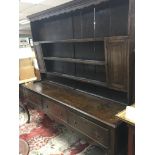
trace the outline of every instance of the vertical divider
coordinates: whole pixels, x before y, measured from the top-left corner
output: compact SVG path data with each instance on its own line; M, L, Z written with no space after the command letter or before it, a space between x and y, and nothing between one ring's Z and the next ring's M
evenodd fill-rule
M95 40L95 35L96 23L96 8L94 6L94 23L93 21L94 25L94 36L93 36Z
M105 75L106 79L105 81L108 86L109 81L108 72L108 67L107 54L107 38L104 38L104 45L105 59L105 71L106 77Z
M95 40L95 36L96 24L96 8L94 6L94 23L93 21L94 25L94 36L93 36ZM96 42L93 42L93 46L94 50L93 48L94 55L94 58L96 58ZM95 66L95 71L94 69L95 77L96 79L96 64Z

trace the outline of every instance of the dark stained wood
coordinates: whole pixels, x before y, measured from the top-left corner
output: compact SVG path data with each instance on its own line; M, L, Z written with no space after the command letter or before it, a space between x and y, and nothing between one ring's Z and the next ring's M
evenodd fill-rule
M62 15L57 18L53 18L48 20L49 21L44 22L41 24L40 25L38 32L40 34L38 39L42 41L57 40L73 39L72 22L72 17L69 15Z
M56 40L42 41L37 41L33 43L38 43L42 44L47 43L62 43L75 42L75 43L78 42L76 43L80 42L78 43L85 42L89 42L100 41L104 41L104 38L85 38L81 39L72 39L60 40Z
M128 0L111 0L109 5L110 9L110 36L118 36L127 35L128 33L128 9L129 7Z
M38 63L39 69L41 73L45 73L46 72L45 65L43 59L42 50L40 46L40 44L36 44L38 43L34 44L34 46L36 57L38 61Z
M134 30L134 3L129 0L121 0L113 1L115 0L106 1L102 0L93 2L92 0L88 0L84 2L79 0L80 5L76 2L72 2L65 4L60 7L53 9L31 16L32 30L34 38L35 43L42 45L37 49L43 52L43 56L46 57L44 62L39 60L41 70L46 69L48 73L50 72L56 75L71 78L76 80L87 81L88 79L88 84L92 79L92 84L102 82L102 86L115 90L119 91L126 92L126 97L129 101L124 104L131 104L134 100L134 72L134 52L129 52L134 50L134 42L133 38ZM112 52L106 52L107 47L104 47L103 40L112 40L109 38L116 38L117 35L119 39L121 35L129 37L127 43L122 43L122 46L114 48L114 43L109 43L108 49L111 49ZM118 49L120 48L128 48L128 52L114 52L116 48L120 51L124 49ZM99 61L109 62L101 68ZM74 12L70 12L69 6L72 6ZM93 66L91 65L95 62L98 66ZM63 57L61 58L49 58L51 57ZM53 59L56 61L46 61ZM61 8L60 12L56 9ZM115 53L118 56L115 59ZM88 60L92 60L91 63L87 61ZM46 71L42 71L42 73L46 73ZM79 6L83 9L78 9ZM81 64L88 64L87 66ZM109 64L111 64L111 68L110 69ZM67 10L64 15L64 11ZM66 59L70 57L70 60ZM85 61L79 61L82 60L87 60ZM57 14L59 16L54 16ZM105 53L107 54L105 58ZM70 62L75 62L71 64ZM121 65L117 64L121 63ZM95 61L99 62L97 63Z
M33 41L33 42L39 39L37 38L40 38L40 33L38 33L38 32L40 28L40 22L31 22L30 25L32 32L31 30Z
M29 90L25 90L24 93L25 91L26 100L29 104L29 105L33 107L33 108L42 109L42 100L40 95L33 92Z
M73 30L73 38L75 39L71 40L75 42L78 41L76 42L81 41L83 40L83 41L86 39L82 39L82 14L81 10L78 11L73 13L72 16Z
M75 0L77 1L72 1L64 4L41 12L28 16L28 17L30 20L31 21L35 21L44 19L54 16L66 13L80 9L84 9L84 8L100 4L101 3L109 1L107 0L94 0L96 1L92 0Z
M22 99L24 98L24 90L22 89L24 89L20 84L19 86L19 98Z
M129 22L128 27L128 32L130 45L129 48L129 66L128 75L129 79L128 84L128 102L129 104L133 104L135 99L135 94L134 96L135 92L135 0L130 0L129 3L129 9L128 24Z
M49 84L46 82L36 82L34 83L30 83L22 85L25 91L26 98L31 98L26 101L31 103L38 102L43 104L41 109L39 104L35 104L35 108L37 108L44 111L50 118L54 118L58 121L78 131L99 144L104 148L109 155L117 155L119 152L126 144L123 140L127 135L123 133L126 129L124 125L120 124L120 122L114 117L117 112L125 107L122 105L118 105L115 103L110 101L104 100L99 99L99 98L84 94L66 87L59 86L55 84Z
M129 8L128 23L129 23L128 26L128 34L130 38L131 38L133 43L134 43L135 39L135 0L130 0L129 3Z
M54 60L67 62L78 63L86 64L97 65L104 65L105 64L104 61L90 60L86 60L78 59L68 58L54 57L44 57L45 60Z
M100 121L113 127L116 127L119 123L119 122L115 117L115 116L117 113L125 108L126 107L120 104L116 104L115 102L97 98L90 95L85 94L75 90L53 84L49 84L45 82L38 82L34 83L28 83L23 86L31 90L49 98L52 100L59 102L68 107L70 107L90 116L90 117L95 118Z
M70 87L71 88L79 91L85 93L89 94L93 96L98 97L102 99L112 100L118 102L119 104L123 104L127 102L126 93L126 92L115 91L115 90L105 88L101 87L98 87L98 86L94 84L92 86L92 83L84 82L79 81L81 80L76 80L69 78L67 78L59 76L55 76L48 74L47 75L46 80L51 83L55 83L61 86L61 85L66 87Z
M74 54L74 44L72 43L66 43L60 42L62 43L54 43L50 44L46 43L45 44L41 44L43 55L45 57L56 57L67 58L65 57L73 58Z
M84 10L86 9L82 10L81 16L82 24L80 25L82 25L81 29L82 27L81 32L82 30L82 38L94 38L94 8L90 8L89 10Z
M135 126L128 125L128 155L135 155Z
M127 81L128 83L127 74L128 67L127 69L128 51L128 38L126 37L110 37L105 39L105 46L107 61L107 82L109 87L114 89L123 91L127 91Z
M124 155L127 153L123 152L127 145L127 130L126 125L118 120L115 116L117 113L124 109L126 105L131 104L134 100L134 48L135 44L134 33L134 0L76 0L36 14L29 16L31 23L32 35L41 74L41 82L29 83L23 85L24 95L27 99L28 102L36 108L42 110L51 118L53 117L62 123L80 132L103 147L107 155L117 155L121 153Z
M88 83L92 83L93 84L102 86L106 86L106 83L104 82L99 81L95 80L93 80L86 78L77 76L77 77L72 75L64 74L56 72L47 72L47 74L55 75L58 76L67 78L76 80Z
M110 147L109 146L109 130L110 129L99 126L96 124L74 113L67 109L62 107L62 106L57 104L57 103L46 98L43 98L43 105L45 106L43 110L44 110L47 115L51 116L56 117L65 123L67 123L72 127L87 135L90 138L96 141L102 145L106 148Z
M95 35L95 38L102 37L100 38L107 37L111 34L109 34L110 30L110 15L109 2L106 2L102 4L95 7L95 33L94 31Z
M57 102L50 100L46 98L43 98L43 111L50 116L51 116L51 115L56 117L62 121L67 123L68 121L68 117L67 113L68 114L66 109L62 106L57 104Z
M68 123L74 128L85 134L90 138L102 145L105 149L109 148L109 140L110 142L109 134L110 132L108 128L102 127L96 124L91 121L89 121L89 120L82 117L72 112L68 112Z

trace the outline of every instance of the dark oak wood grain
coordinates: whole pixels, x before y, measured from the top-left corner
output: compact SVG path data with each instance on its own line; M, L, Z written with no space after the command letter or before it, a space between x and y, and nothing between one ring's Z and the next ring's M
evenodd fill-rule
M128 42L128 38L126 37L112 37L110 38L106 38L105 41L106 54L107 60L107 82L109 87L118 90L127 91L127 81L128 83L127 74L127 69L128 71L127 64L128 66L127 62L129 50L128 47L129 43Z
M90 60L86 60L78 59L68 58L54 57L44 57L45 60L54 60L66 62L77 63L87 64L96 65L104 65L105 64L104 61Z
M35 45L34 43L34 46L36 57L38 61L38 63L39 69L41 73L45 73L46 71L45 65L43 59L42 48L41 50L40 44L36 43Z
M134 1L130 0L99 0L95 1L89 0L84 1L78 0L79 1L67 3L61 6L30 16L33 39L36 45L36 51L39 62L40 69L42 73L49 73L67 78L71 78L75 80L92 82L92 84L101 84L101 86L122 92L125 92L127 101L123 104L132 104L134 101ZM104 64L99 61L104 61L107 63L102 67L98 65ZM42 61L42 56L46 58ZM127 36L128 40L124 38ZM91 62L86 60L92 60Z
M66 13L80 9L81 9L95 5L97 5L104 2L106 2L109 0L94 0L96 1L92 0L75 0L77 1L72 1L56 7L40 12L29 16L28 17L31 21L35 21L40 20L46 18L47 18L58 15Z
M118 112L124 109L126 105L132 104L134 101L134 49L135 45L134 32L134 11L134 0L76 0L36 14L29 16L36 55L41 73L41 81L33 83L28 83L22 86L23 96L25 96L30 105L44 111L50 118L54 118L64 124L80 132L103 147L107 155L125 155L124 151L127 145L127 128L125 124L118 120L115 116Z
M109 155L117 154L126 143L122 143L126 138L126 134L122 134L126 130L126 126L121 124L121 122L115 118L115 114L119 111L125 108L125 106L117 104L114 102L97 98L78 91L55 84L50 83L46 82L41 82L29 83L22 85L27 102L32 105L33 108L36 108L44 111L50 118L54 118L64 124L78 131L102 146L106 150ZM118 148L115 146L119 142Z
M27 101L31 107L39 109L42 109L42 99L40 95L29 90L25 91L24 91L26 98Z
M128 32L130 44L129 47L129 60L128 58L129 63L128 78L129 76L128 89L128 102L129 104L134 103L135 97L135 69L135 0L130 0L129 3L129 13L128 24L129 22L128 27Z
M79 111L83 113L85 113L93 118L93 117L100 121L110 125L111 126L116 127L119 122L115 116L117 113L125 108L126 107L120 104L115 104L114 102L97 98L98 97L93 97L93 96L82 93L75 90L53 84L45 82L37 82L35 83L29 83L25 85L25 87L44 96L46 96L51 99L55 101L57 101L68 107L73 107L71 108L76 109Z
M108 128L105 128L101 127L85 118L81 117L73 112L69 111L69 110L64 108L60 105L56 104L57 103L46 98L43 98L44 109L43 110L50 116L56 117L65 123L67 123L72 127L87 135L89 137L94 140L95 138L95 140L106 148L110 147L109 146L109 132L110 132Z

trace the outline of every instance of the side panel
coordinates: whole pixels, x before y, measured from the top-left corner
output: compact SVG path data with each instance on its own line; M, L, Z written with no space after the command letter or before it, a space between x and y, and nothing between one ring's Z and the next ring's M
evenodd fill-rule
M34 46L34 48L37 60L40 72L43 73L47 72L46 71L45 64L44 63L43 56L42 52L41 45L37 43L35 43Z

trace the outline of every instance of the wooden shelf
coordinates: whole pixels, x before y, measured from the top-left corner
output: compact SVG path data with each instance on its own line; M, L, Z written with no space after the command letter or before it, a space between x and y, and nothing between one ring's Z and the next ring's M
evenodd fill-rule
M69 58L54 57L44 57L44 60L53 60L66 62L77 63L87 64L94 65L105 65L105 62L104 61L90 60L77 59Z
M34 42L34 44L37 43L38 45L38 43L42 44L47 43L68 43L72 42L70 43L75 42L80 42L78 43L83 42L89 42L100 41L104 41L104 38L88 38L84 39L73 39L61 40L57 40L53 41L55 40L51 41L38 41Z
M106 83L104 82L99 81L95 80L88 79L83 77L78 77L66 74L64 74L56 72L48 72L46 73L52 75L56 76L63 77L71 79L80 81L90 83L101 86L106 86Z

